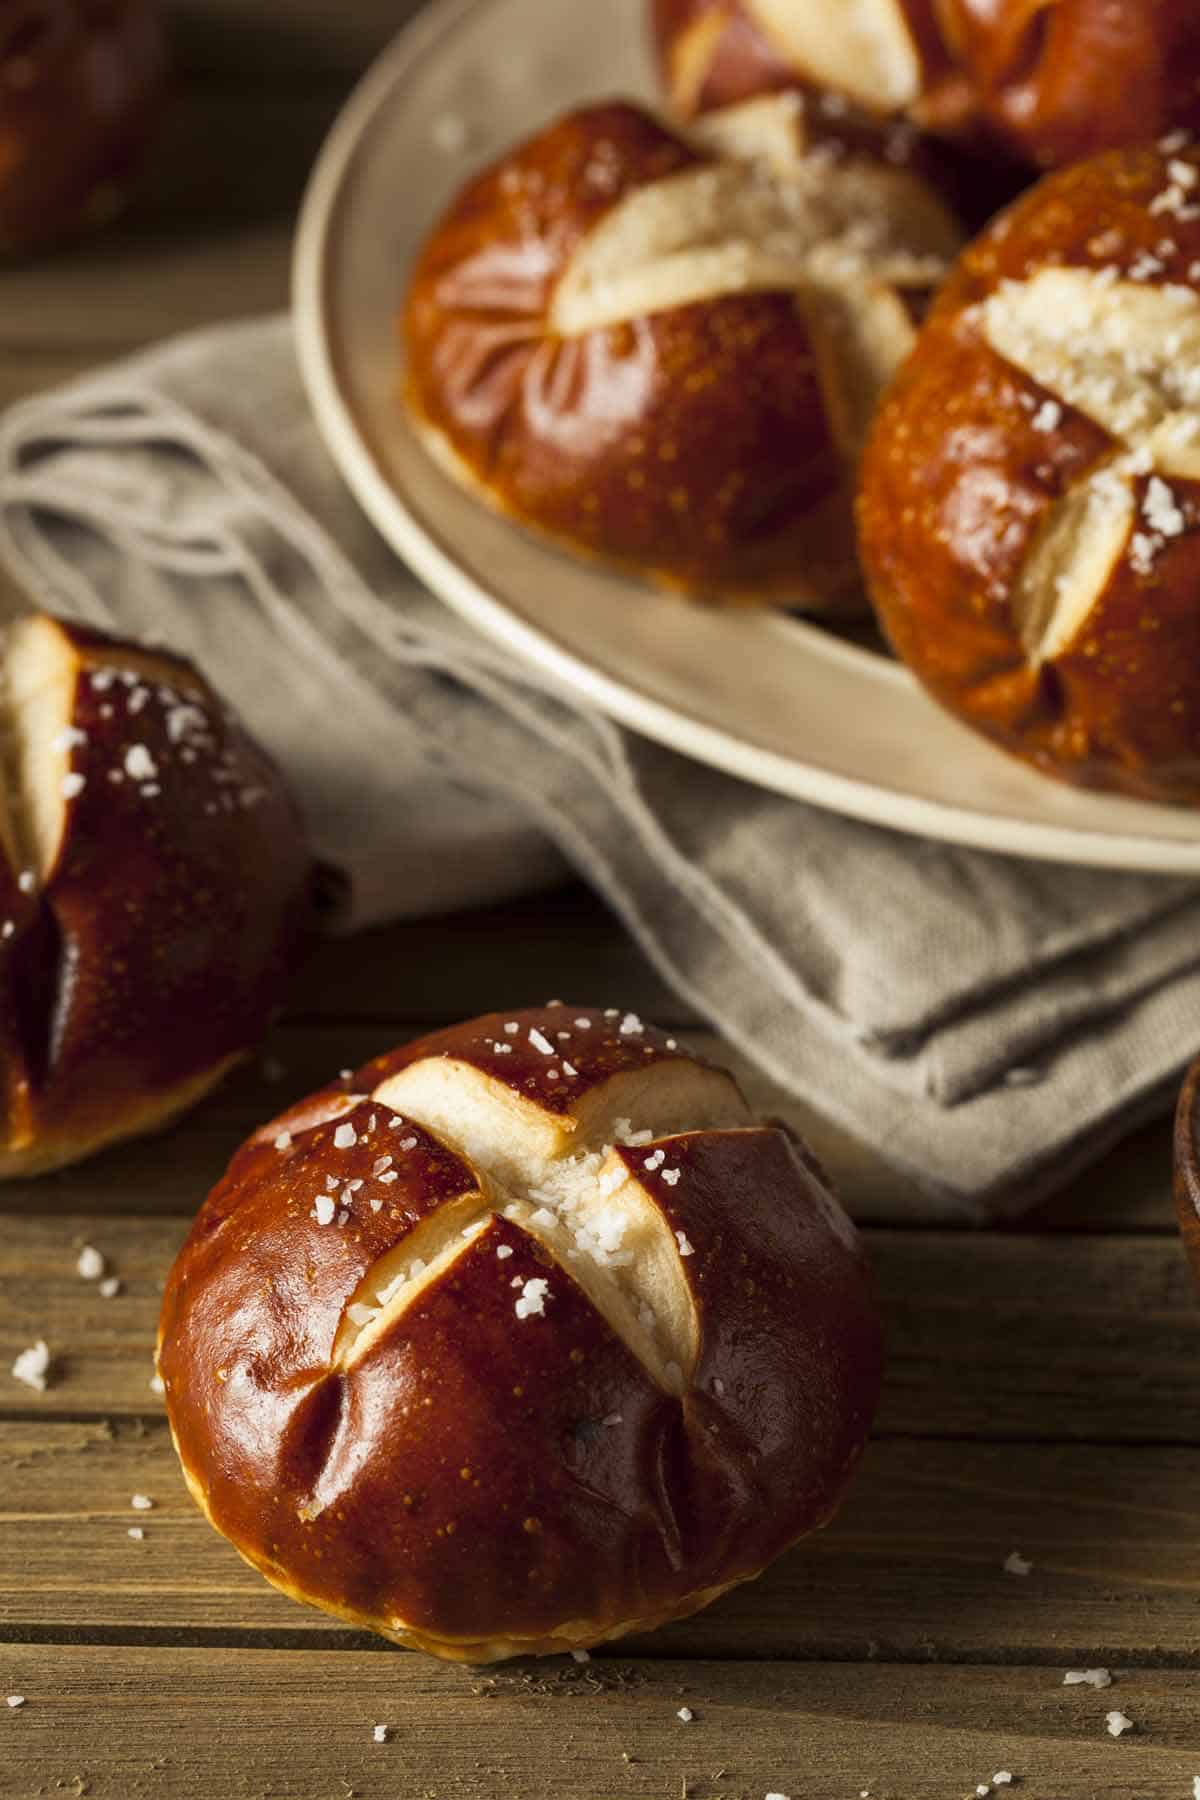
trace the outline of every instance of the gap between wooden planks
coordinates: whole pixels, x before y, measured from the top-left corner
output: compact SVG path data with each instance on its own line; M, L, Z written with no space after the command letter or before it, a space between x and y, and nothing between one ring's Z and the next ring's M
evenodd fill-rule
M1118 1689L1066 1688L1046 1669L642 1662L604 1655L587 1666L519 1664L492 1672L458 1669L406 1654L247 1651L221 1659L200 1648L22 1646L0 1650L4 1682L28 1697L24 1708L0 1719L0 1737L14 1761L0 1765L0 1794L82 1793L104 1800L396 1800L759 1800L768 1792L809 1800L847 1800L865 1790L879 1800L961 1800L1003 1767L1018 1777L1017 1800L1184 1799L1200 1766L1194 1676L1166 1672L1125 1674ZM1117 1698L1139 1729L1116 1741L1106 1734L1103 1716ZM375 1724L388 1726L389 1742L373 1742ZM686 1725L676 1715L683 1705L695 1715Z
M1200 1450L881 1441L873 1443L839 1516L762 1576L693 1618L624 1645L626 1652L656 1656L1036 1663L1062 1669L1080 1663L1200 1665ZM197 1637L215 1646L319 1643L340 1651L368 1642L340 1622L277 1595L205 1522L184 1490L164 1423L32 1420L0 1424L0 1637L16 1640L185 1642ZM1035 1565L1029 1577L1011 1576L1002 1565L1016 1547ZM155 1500L149 1513L130 1508L135 1491ZM131 1524L146 1532L139 1542L127 1537Z

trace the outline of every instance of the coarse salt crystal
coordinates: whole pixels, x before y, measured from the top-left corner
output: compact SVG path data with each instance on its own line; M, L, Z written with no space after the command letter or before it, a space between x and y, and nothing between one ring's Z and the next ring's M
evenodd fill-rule
M683 1230L677 1230L675 1234L680 1257L688 1257L694 1255L694 1248Z
M138 743L131 746L126 750L123 762L125 772L132 780L154 782L158 772L157 767L146 745Z
M1121 1711L1113 1710L1106 1713L1106 1728L1109 1734L1117 1738L1125 1732L1134 1728L1134 1722Z
M48 1385L48 1374L51 1362L51 1354L45 1340L37 1340L34 1345L21 1351L12 1365L11 1373L15 1379L36 1390L45 1391Z
M284 1151L291 1147L293 1142L291 1131L283 1130L274 1138L274 1148L279 1151Z
M653 1171L661 1167L665 1160L665 1151L658 1150L645 1159L643 1165L646 1170Z
M598 1192L603 1196L608 1196L621 1186L626 1178L626 1170L622 1165L618 1164L601 1175L597 1183Z
M138 1526L133 1526L128 1528L127 1533L128 1537L137 1541L143 1540L145 1536L144 1528Z
M1012 1772L1007 1770L999 1770L993 1774L992 1781L993 1786L1011 1785L1014 1779Z
M574 1019L573 1023L576 1028L582 1030L586 1030L591 1029L592 1021L588 1018L581 1016Z
M14 1710L24 1706L26 1702L25 1696L18 1694L9 1694L6 1699L6 1703L8 1707Z
M377 1178L389 1169L392 1164L394 1158L390 1155L384 1155L377 1159L372 1168L371 1172L373 1177Z
M1028 1576L1034 1565L1018 1551L1014 1550L1005 1559L1003 1565L1004 1571L1014 1576Z
M398 1175L395 1170L391 1170L379 1175L378 1180L381 1185L390 1185L394 1183L398 1180ZM380 1203L372 1202L377 1211Z
M153 1509L155 1503L151 1496L141 1493L136 1493L131 1496L130 1505L134 1510L145 1511Z
M667 1185L673 1187L679 1182L681 1175L681 1171L676 1168L674 1169L663 1169L662 1174L662 1180Z
M355 1127L347 1122L337 1126L332 1140L336 1149L346 1149L352 1147L357 1141L357 1133Z
M69 724L58 731L50 741L50 749L58 754L87 743L87 733L77 727Z
M86 784L84 775L77 772L69 772L63 777L61 785L61 793L64 798L69 799L76 797L82 792Z
M780 1793L772 1792L765 1795L764 1800L790 1800L790 1797Z
M564 1058L561 1065L563 1074L569 1078L575 1078L578 1074L577 1068Z
M327 1193L317 1196L310 1216L321 1226L328 1226L333 1220L335 1208L333 1199Z
M388 1737L389 1727L383 1724L376 1724L373 1728L373 1741L377 1743L384 1743L388 1741Z
M505 1023L503 1028L506 1034L510 1035L516 1035L519 1030L519 1021L509 1021Z
M377 1309L363 1303L353 1303L347 1307L347 1316L352 1324L360 1327L365 1325L376 1316Z
M32 869L24 869L18 877L18 886L21 891L27 894L33 892L36 886L36 875Z
M1048 433L1057 429L1062 419L1062 407L1055 400L1047 399L1038 409L1031 421L1032 428L1040 433Z
M382 1210L383 1201L379 1198L371 1198L369 1202L370 1208L375 1214Z
M512 1256L513 1250L511 1246L504 1244L500 1244L496 1250L496 1255L498 1260L504 1260Z
M107 1276L99 1282L97 1291L102 1298L110 1299L118 1296L122 1290L122 1282L115 1276Z
M630 1012L624 1015L619 1026L619 1034L623 1036L640 1036L644 1030L644 1026L637 1014Z
M410 1135L399 1141L399 1149L403 1151L408 1151L416 1147L418 1141L416 1137Z
M165 1384L162 1377L155 1373L150 1379L148 1384L150 1391L160 1395L165 1394Z
M549 1283L547 1279L535 1276L524 1281L521 1292L515 1303L516 1316L520 1319L535 1315L543 1315L545 1310L545 1301L549 1294Z
M542 1054L549 1056L554 1054L553 1044L536 1028L529 1031L528 1040L532 1046Z
M677 1716L682 1722L687 1723L692 1722L695 1716L691 1708L682 1705L677 1712Z
M607 1415L601 1422L604 1427L608 1428L612 1428L622 1423L622 1415L616 1411Z
M104 1256L93 1246L85 1245L80 1250L76 1266L77 1274L83 1279L89 1281L98 1280L104 1275L107 1266Z
M1105 1688L1112 1684L1112 1676L1107 1668L1068 1670L1063 1677L1063 1685L1087 1684L1098 1690Z

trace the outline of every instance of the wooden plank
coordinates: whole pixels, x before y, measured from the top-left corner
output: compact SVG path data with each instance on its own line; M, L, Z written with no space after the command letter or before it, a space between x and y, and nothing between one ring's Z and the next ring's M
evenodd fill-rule
M882 1441L873 1444L838 1518L762 1576L703 1613L630 1645L657 1656L1039 1662L1052 1666L1151 1663L1199 1666L1200 1451ZM216 1644L325 1640L339 1651L365 1641L325 1614L290 1603L261 1580L203 1520L184 1489L164 1423L27 1420L0 1425L0 1638L145 1635L176 1642L201 1634ZM1013 1577L1001 1565L1014 1548L1034 1562L1031 1576ZM153 1511L135 1515L129 1504L134 1492L154 1498ZM134 1523L146 1531L142 1542L127 1538Z
M219 1795L221 1800L393 1800L599 1800L709 1800L759 1800L767 1791L810 1800L841 1800L864 1791L891 1800L961 1800L1003 1767L1032 1800L1163 1800L1188 1794L1200 1763L1194 1676L1156 1670L1123 1675L1115 1693L1064 1687L1045 1669L644 1662L605 1656L584 1667L562 1662L489 1671L462 1670L399 1652L354 1652L332 1659L315 1652L249 1651L219 1659L205 1649L26 1645L4 1652L5 1684L26 1696L26 1706L0 1719L8 1760L0 1766L0 1794L72 1792L122 1800L146 1792L161 1800ZM1117 1742L1105 1732L1105 1713L1119 1702L1138 1727ZM375 1724L388 1725L389 1742L373 1742ZM681 1705L695 1715L687 1725L676 1716Z
M1173 1238L1152 1236L1060 1237L875 1230L869 1238L889 1343L889 1373L878 1427L884 1434L992 1440L1200 1444L1195 1372L1200 1363L1200 1315L1181 1251ZM12 1216L0 1236L0 1373L24 1344L43 1337L58 1357L56 1379L42 1395L0 1375L0 1412L118 1415L156 1410L146 1386L161 1285L186 1223L182 1219ZM78 1244L90 1240L108 1256L126 1291L109 1301L73 1273Z

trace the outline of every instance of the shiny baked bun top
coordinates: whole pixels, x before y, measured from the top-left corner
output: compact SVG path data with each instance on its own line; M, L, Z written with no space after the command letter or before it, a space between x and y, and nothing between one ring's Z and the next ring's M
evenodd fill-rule
M277 772L195 670L182 659L36 614L8 628L0 645L5 749L0 797L0 1178L69 1163L121 1137L160 1126L207 1090L261 1036L311 917L311 863L298 818Z
M612 559L659 583L703 597L786 601L818 609L859 604L849 507L854 461L878 391L913 341L913 320L962 238L945 205L916 171L890 159L886 133L826 118L791 95L713 115L687 138L621 101L572 112L473 179L433 230L413 270L404 318L408 402L424 438L455 474L501 511L583 553Z
M1175 128L1200 125L1200 15L1192 0L652 0L653 27L669 94L684 116L798 83L829 91L877 114L905 116L922 128L1003 157L1048 169Z
M217 1528L281 1589L403 1643L467 1661L580 1647L689 1613L748 1576L832 1513L862 1446L879 1389L880 1335L858 1239L811 1158L785 1129L756 1123L732 1079L630 1014L557 1006L475 1019L378 1058L265 1126L240 1151L201 1211L166 1286L158 1357L175 1441L191 1491Z
M1048 177L965 252L879 412L862 465L861 544L873 598L893 645L937 696L967 721L1051 773L1153 799L1196 804L1200 785L1200 151L1182 136L1160 146L1114 152Z

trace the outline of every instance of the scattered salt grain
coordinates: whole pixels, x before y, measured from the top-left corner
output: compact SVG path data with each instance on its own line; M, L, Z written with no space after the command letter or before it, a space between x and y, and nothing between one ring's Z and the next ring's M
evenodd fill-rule
M1014 1576L1028 1576L1035 1565L1015 1550L1005 1558L1003 1565L1004 1571Z
M714 1394L719 1398L723 1397L725 1392L725 1385L723 1381L720 1377L714 1377L712 1384Z
M619 1027L619 1034L623 1036L640 1036L644 1031L644 1026L637 1014L631 1012L624 1014Z
M97 1291L103 1299L109 1299L117 1297L122 1290L122 1282L115 1276L107 1276L99 1282Z
M1113 1710L1106 1713L1106 1726L1108 1733L1115 1738L1134 1728L1134 1722L1121 1711Z
M549 1283L546 1278L534 1277L523 1281L522 1290L515 1303L516 1316L521 1319L534 1315L543 1315L545 1310L545 1301L549 1294Z
M378 1178L380 1185L390 1185L394 1183L399 1179L396 1170L390 1170L380 1175ZM377 1211L381 1202L373 1201L372 1204Z
M986 1797L990 1795L991 1791L990 1785L981 1783L977 1785L975 1792L979 1800L986 1800Z
M570 1654L572 1658L576 1663L583 1664L591 1661L589 1652L585 1649L576 1648L571 1650Z
M1193 1778L1193 1800L1200 1800L1200 1775Z
M399 1141L399 1149L403 1151L408 1151L416 1147L418 1141L416 1137L411 1135Z
M373 1728L373 1741L377 1743L386 1743L388 1739L389 1727L383 1724L376 1724Z
M80 772L68 772L63 778L61 785L61 793L64 798L69 799L76 797L82 792L86 784L85 778Z
M155 1374L150 1379L148 1384L150 1391L160 1395L165 1394L165 1384L161 1375Z
M81 1279L88 1281L98 1280L104 1276L107 1266L104 1256L93 1246L85 1245L80 1250L76 1266L77 1273Z
M687 1723L693 1722L694 1716L692 1709L686 1706L683 1706L677 1710L677 1716L682 1722Z
M317 1195L310 1215L321 1226L329 1225L333 1220L335 1208L333 1199L327 1194Z
M658 1150L645 1159L643 1166L647 1171L653 1171L661 1167L665 1160L665 1151Z
M36 875L32 869L24 869L18 877L18 886L20 891L27 894L33 892L36 886Z
M58 731L51 740L50 745L51 750L57 753L62 753L86 743L88 734L79 728L69 724Z
M45 1391L49 1384L48 1378L51 1361L51 1354L45 1340L38 1340L34 1345L21 1351L12 1365L11 1373L15 1379L34 1389Z
M574 1019L573 1023L576 1028L582 1030L587 1030L591 1029L591 1020L585 1017L581 1016Z
M344 1123L337 1126L334 1133L333 1142L336 1149L347 1149L353 1146L357 1141L357 1133L354 1126L349 1123Z
M496 1255L498 1260L503 1260L512 1256L513 1252L512 1247L505 1244L500 1244L496 1250Z
M155 1503L151 1496L140 1493L136 1493L131 1496L130 1505L134 1510L145 1511L153 1509Z
M764 1800L790 1800L790 1796L774 1792L772 1792L765 1795Z
M509 1021L505 1023L503 1028L506 1034L511 1036L517 1034L519 1030L519 1021Z
M133 780L153 782L158 774L157 766L145 744L138 743L131 746L126 750L123 761L125 773Z
M145 1538L145 1533L143 1528L139 1526L128 1527L127 1534L128 1537L137 1541L141 1541Z
M694 1248L683 1230L677 1230L675 1234L680 1257L689 1257L695 1254Z
M1014 1778L1012 1772L1007 1770L999 1770L993 1774L992 1781L992 1786L997 1786L1012 1785Z
M18 1694L9 1694L6 1699L6 1704L11 1709L18 1709L26 1704L25 1696Z
M1087 1684L1098 1690L1105 1688L1112 1684L1112 1676L1107 1668L1094 1668L1067 1671L1063 1678L1063 1685L1072 1685Z
M291 1133L285 1129L277 1135L274 1140L274 1148L279 1151L285 1151L291 1147L293 1141Z
M553 1044L537 1029L531 1029L528 1035L528 1039L531 1045L542 1054L549 1056L554 1054Z
M614 1412L607 1415L601 1422L604 1427L609 1428L613 1428L621 1424L623 1416L620 1413Z
M1047 399L1039 408L1031 420L1032 428L1040 433L1048 433L1057 429L1062 419L1062 408L1056 401Z

